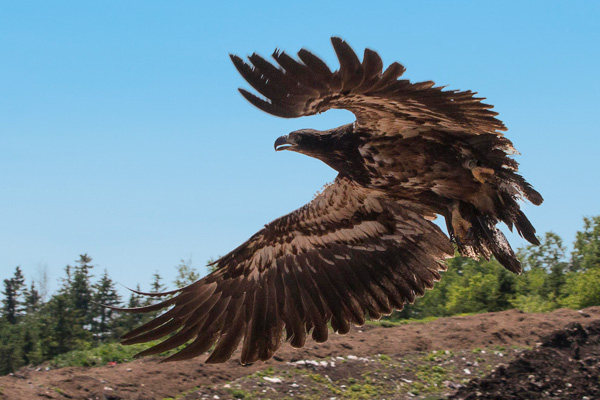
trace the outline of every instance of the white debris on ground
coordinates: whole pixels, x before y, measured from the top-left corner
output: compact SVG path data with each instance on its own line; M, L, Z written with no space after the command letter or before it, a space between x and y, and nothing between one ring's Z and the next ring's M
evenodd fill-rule
M374 362L376 359L365 357L358 357L354 355L349 355L345 357L339 356L335 357L331 357L331 361L321 360L322 361L312 360L299 360L285 363L289 365L301 366L318 367L324 368L328 367L331 368L335 368L336 364L335 360L339 362L355 361L362 362Z
M284 381L281 378L277 377L272 377L264 376L263 379L269 382L274 383L281 383Z
M326 358L304 359L285 362L286 368L283 364L271 367L235 381L221 384L220 398L243 398L247 396L258 398L301 398L308 393L319 396L324 399L334 398L338 399L355 396L371 396L398 391L408 398L423 399L421 390L444 393L460 388L489 364L488 358L492 357L497 362L510 356L514 352L500 348L482 350L477 348L472 350L455 352L443 349L415 354L400 358L396 355L376 354L370 357L361 357L356 355L332 356ZM202 399L215 399L212 392L209 397L202 395ZM388 397L378 396L383 399Z

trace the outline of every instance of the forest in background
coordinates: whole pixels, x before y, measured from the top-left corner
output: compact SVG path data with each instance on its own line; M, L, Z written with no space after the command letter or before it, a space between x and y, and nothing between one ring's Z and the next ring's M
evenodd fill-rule
M600 304L600 216L584 219L584 228L576 233L572 252L568 254L561 237L549 231L541 239L541 246L529 246L519 249L518 254L524 269L523 275L516 275L504 269L496 260L480 261L459 257L447 260L448 268L439 283L422 298L386 318L394 320L449 316L460 314L500 311L514 308L529 312L542 312L564 307L579 309ZM126 301L120 296L107 272L95 276L92 257L83 253L73 266L67 265L58 291L45 300L32 280L28 284L20 268L16 266L13 276L3 280L2 300L0 312L0 376L27 365L36 365L71 351L88 349L116 341L124 333L156 316L159 312L141 315L115 311L100 305L123 307L137 307L152 304L156 299L132 293ZM182 287L199 279L199 273L187 262L183 261L177 267L178 274L173 286ZM157 271L148 292L163 292L166 287Z

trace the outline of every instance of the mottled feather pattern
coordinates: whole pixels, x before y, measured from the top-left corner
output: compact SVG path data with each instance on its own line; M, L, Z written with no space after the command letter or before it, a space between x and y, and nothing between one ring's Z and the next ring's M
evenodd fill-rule
M492 106L482 103L483 98L474 97L475 93L468 91L445 90L441 87L435 87L432 81L415 83L398 79L406 70L401 64L393 63L384 71L382 61L376 52L366 48L362 64L347 43L338 38L332 38L332 43L340 64L340 69L332 73L326 64L305 49L298 53L300 60L296 60L279 50L272 55L280 68L274 66L256 54L249 57L250 65L237 56L231 56L235 66L242 75L265 99L260 98L240 88L241 93L253 104L264 111L280 117L291 118L319 113L331 108L348 109L356 115L358 126L382 134L398 133L407 128L422 127L437 128L471 134L494 133L507 128L496 117L497 113L489 110Z
M156 320L124 336L124 344L144 342L178 332L164 342L139 355L155 354L174 348L192 339L197 338L170 360L192 357L200 354L216 343L215 350L206 362L218 362L229 358L243 336L242 363L269 359L281 344L284 327L293 345L302 346L309 332L317 342L327 339L327 323L331 322L335 332L346 333L351 325L362 325L367 315L377 318L403 306L405 302L412 301L440 278L438 271L445 269L442 260L453 255L452 246L438 227L408 208L401 208L345 179L338 178L335 183L326 188L321 195L304 207L267 225L247 242L216 262L219 271L183 289L160 305L149 306L154 310L160 307L175 306ZM147 307L131 311L138 312L148 311ZM210 334L217 326L220 334ZM229 319L237 323L224 324ZM415 249L413 243L420 243Z
M300 130L281 137L274 144L319 159L339 172L337 178L303 207L270 223L237 248L213 263L218 270L185 288L153 296L171 295L160 303L125 311L143 313L172 307L158 317L123 336L123 344L140 343L167 337L164 341L138 355L156 354L186 344L184 348L165 360L170 361L196 357L214 348L205 362L225 362L241 346L240 362L247 363L269 359L286 340L294 347L303 347L310 336L316 343L328 340L329 326L340 335L348 332L352 325L364 325L366 318L377 319L410 303L430 289L446 268L444 260L454 255L454 244L462 256L488 259L494 255L505 268L517 273L522 269L511 246L496 226L501 221L532 243L539 243L534 229L517 202L525 198L538 206L544 199L518 172L518 163L508 156L517 153L511 142L499 132L506 129L493 111L470 91L446 90L430 81L415 83L400 79L406 68L394 62L385 69L379 54L366 48L362 61L344 40L331 38L340 66L335 72L308 50L299 50L297 60L278 49L273 55L276 65L253 53L246 61L231 55L235 67L260 96L240 88L243 97L262 110L285 119L315 114L333 108L347 109L356 115L356 122L326 131ZM445 218L450 238L431 222L439 215Z

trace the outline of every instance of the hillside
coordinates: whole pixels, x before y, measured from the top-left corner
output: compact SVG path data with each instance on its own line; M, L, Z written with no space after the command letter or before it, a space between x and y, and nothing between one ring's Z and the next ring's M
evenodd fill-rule
M387 327L370 325L354 329L346 336L332 335L329 341L322 344L310 343L303 349L294 349L285 344L272 361L244 366L235 361L220 365L206 365L199 359L173 363L159 363L160 358L148 358L122 364L90 368L64 368L53 370L25 368L12 375L0 377L0 399L220 399L235 398L278 399L289 398L312 399L332 398L439 399L452 395L458 398L494 398L508 386L514 389L507 398L534 398L531 393L539 392L541 397L568 398L574 394L585 395L589 382L598 382L598 366L600 362L600 307L591 307L580 311L562 309L543 314L519 312L515 310L458 317L441 318L427 323L416 323ZM545 365L549 370L542 374Z

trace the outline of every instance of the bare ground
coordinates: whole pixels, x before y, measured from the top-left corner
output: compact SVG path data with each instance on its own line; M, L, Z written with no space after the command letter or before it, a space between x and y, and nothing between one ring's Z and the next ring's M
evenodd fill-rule
M310 399L440 399L452 396L456 399L528 399L532 398L599 399L600 341L600 306L578 311L564 309L542 314L528 314L514 310L461 317L442 318L428 323L417 323L391 327L368 326L353 329L349 334L342 336L332 334L328 342L321 344L309 342L304 349L294 349L286 344L270 362L241 366L237 360L219 365L203 364L204 357L182 362L159 363L160 358L147 358L128 363L91 368L65 368L47 371L25 368L10 376L0 377L0 399L190 399L221 399L236 398L275 399L291 398Z

